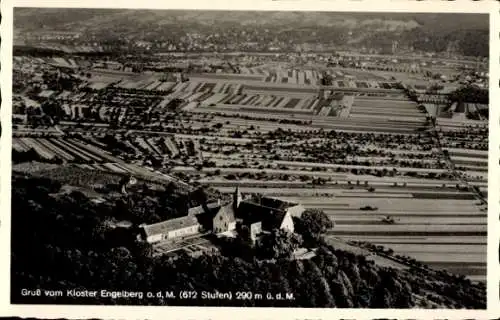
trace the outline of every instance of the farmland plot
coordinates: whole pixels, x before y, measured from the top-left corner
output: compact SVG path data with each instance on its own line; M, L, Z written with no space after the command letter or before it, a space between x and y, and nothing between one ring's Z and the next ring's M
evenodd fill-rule
M13 138L12 141L12 148L16 151L21 152L25 152L29 150L31 148L20 140L22 139L17 138Z
M336 130L340 130L348 132L360 132L410 134L414 134L424 123L424 118L420 121L415 121L415 118L401 118L382 116L379 118L368 118L365 116L358 118L351 118L341 119L334 117L330 117L326 118L312 115L313 109L317 104L318 100L315 100L309 109L293 109L293 111L288 109L281 111L274 108L268 108L257 114L255 108L248 107L240 108L227 108L216 106L207 108L206 101L202 103L199 108L196 108L191 111L198 113L221 113L229 116L233 116L235 120L243 116L254 117L262 116L262 121L268 120L269 118L281 120L289 120L292 114L294 120L313 121L309 126L293 126L292 130L303 131L314 129ZM266 128L277 129L277 124L269 122L261 126L262 130L268 130ZM302 113L297 111L308 111ZM251 120L257 122L261 120Z
M100 162L104 159L79 147L73 144L67 142L61 139L51 139L51 142L61 148L72 154L76 157L80 158L86 161L96 161Z
M205 74L191 74L189 79L193 79L199 81L210 79L211 80L234 81L262 81L264 74L243 74L223 73L219 73L215 74L211 73Z
M416 104L409 102L401 101L379 100L372 99L368 100L364 99L361 99L357 97L354 102L351 108L350 113L351 116L361 115L368 116L394 117L394 116L410 118L423 118L424 116L417 108Z
M480 211L473 201L460 200L460 196L454 200L399 199L388 196L386 199L357 197L353 198L344 197L338 198L315 198L304 195L304 197L292 197L287 199L299 201L306 207L323 209L336 223L336 227L332 229L331 234L346 240L357 241L365 241L391 248L397 254L410 256L431 266L439 269L443 268L456 273L463 274L475 280L485 280L486 270L486 233L487 213ZM381 221L386 216L392 216L396 221L394 225L388 225ZM378 209L374 211L359 210L365 206L371 206Z
M52 159L56 157L56 153L42 143L41 143L35 139L29 138L20 138L20 141L29 149L33 149L43 158L48 159ZM68 157L68 159L72 159L72 157L63 152L59 154L63 157Z

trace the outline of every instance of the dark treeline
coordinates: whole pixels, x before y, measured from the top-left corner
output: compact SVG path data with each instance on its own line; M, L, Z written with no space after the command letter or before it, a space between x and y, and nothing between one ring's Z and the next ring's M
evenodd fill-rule
M36 151L35 149L31 148L29 150L25 151L18 151L14 149L12 151L12 163L15 164L27 162L31 161L35 161L47 163L62 164L62 160L58 158L50 159L52 160L42 158Z
M489 90L473 86L466 86L456 90L449 94L448 99L452 102L467 103L489 104Z
M121 57L129 51L119 49L121 47L115 47L111 46L103 51L79 51L67 52L54 48L42 48L35 45L25 45L27 46L13 45L13 55L18 56L27 55L35 57L60 57L73 58L77 57L86 58L114 58Z
M463 108L464 103L480 104L485 105L489 104L489 90L473 86L467 86L458 89L453 92L449 94L448 99L451 103L458 103L459 108ZM472 112L470 109L467 114L467 118L479 120L481 117L488 119L489 117L489 107L487 108L480 108Z

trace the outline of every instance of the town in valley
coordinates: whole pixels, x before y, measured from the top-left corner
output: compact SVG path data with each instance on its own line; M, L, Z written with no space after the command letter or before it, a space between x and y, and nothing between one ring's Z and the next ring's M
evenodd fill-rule
M486 308L486 242L487 236L489 36L488 16L478 14L400 13L273 12L14 8L12 127L12 303L59 304L116 304L363 308ZM75 295L52 297L21 293L38 289L96 293L83 299ZM148 292L194 292L178 299L144 295ZM101 291L137 293L102 296ZM284 298L264 300L266 293Z

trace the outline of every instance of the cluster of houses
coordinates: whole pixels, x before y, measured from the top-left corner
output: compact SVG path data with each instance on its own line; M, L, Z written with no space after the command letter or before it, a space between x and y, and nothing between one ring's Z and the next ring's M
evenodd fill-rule
M302 205L284 201L275 198L262 196L254 197L243 197L237 187L229 204L218 201L189 209L188 214L185 216L149 225L142 225L140 231L140 239L152 244L168 241L174 242L199 235L210 234L233 237L239 236L254 241L263 233L272 231L274 229L283 229L294 233L294 226L293 217L300 217L305 210Z

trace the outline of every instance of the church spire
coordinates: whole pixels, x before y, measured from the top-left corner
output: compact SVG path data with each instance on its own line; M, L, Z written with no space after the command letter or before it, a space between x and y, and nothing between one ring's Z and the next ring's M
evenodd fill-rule
M236 186L233 196L233 203L234 209L237 209L239 206L242 200L242 196L238 186Z

